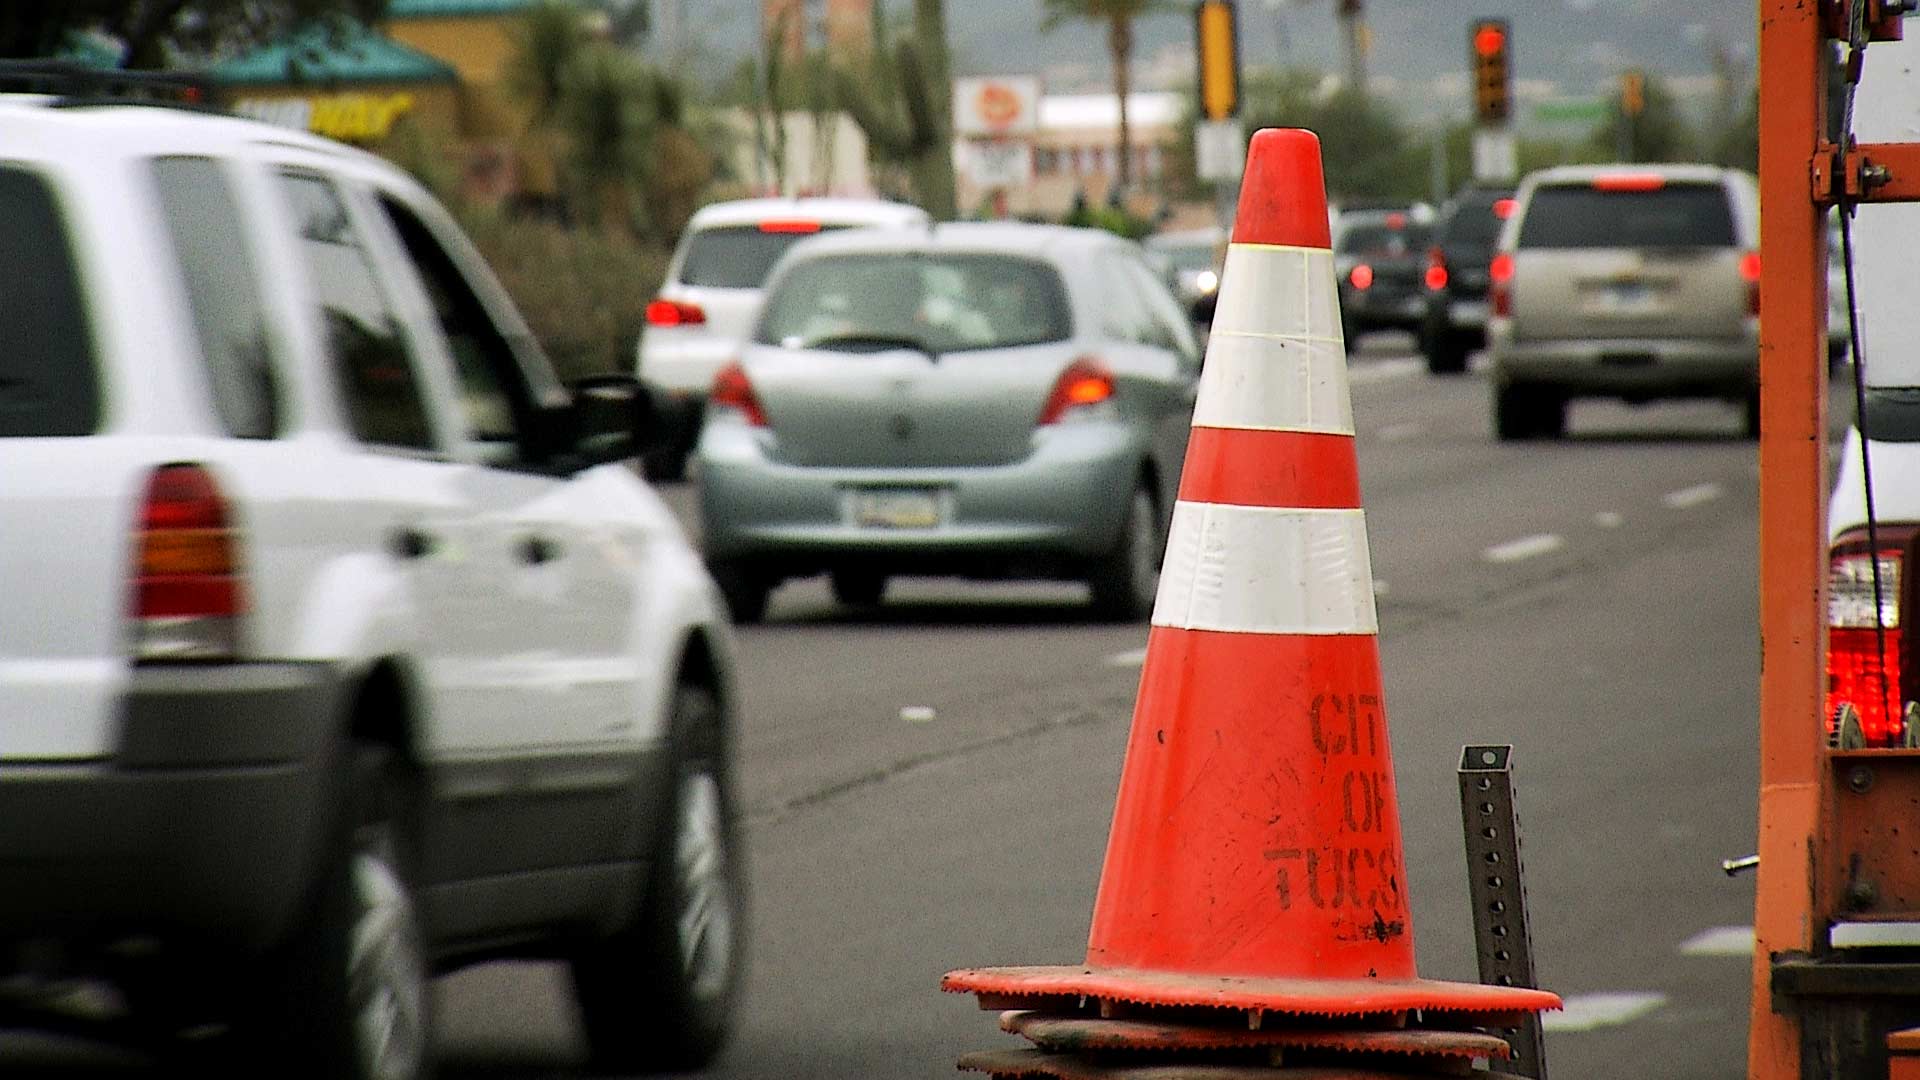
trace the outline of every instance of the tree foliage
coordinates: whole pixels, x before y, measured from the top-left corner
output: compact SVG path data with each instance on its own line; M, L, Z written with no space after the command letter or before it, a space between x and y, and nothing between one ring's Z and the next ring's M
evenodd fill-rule
M1134 22L1140 18L1177 11L1181 5L1169 0L1042 0L1042 30L1048 32L1069 21L1087 21L1105 26L1112 67L1118 112L1117 148L1118 152L1117 187L1124 191L1131 185L1132 151L1127 99L1131 88L1131 57L1134 41Z
M384 14L388 0L6 0L0 3L0 57L38 57L56 54L74 34L97 33L122 43L125 68L158 68L177 56L199 56L242 47L274 38L297 24L350 18L371 24Z
M1589 155L1602 160L1623 160L1639 162L1697 161L1702 155L1694 134L1662 79L1650 73L1645 76L1642 110L1638 116L1627 117L1619 94L1615 95L1610 116L1594 133L1588 151Z

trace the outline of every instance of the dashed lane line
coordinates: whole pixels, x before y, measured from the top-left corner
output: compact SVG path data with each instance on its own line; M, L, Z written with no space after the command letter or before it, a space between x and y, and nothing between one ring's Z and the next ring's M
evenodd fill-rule
M1406 422L1387 425L1379 430L1377 436L1380 441L1389 443L1408 441L1425 433L1426 429L1425 425L1414 422Z
M1556 534L1534 534L1489 547L1482 554L1486 561L1496 563L1511 563L1551 553L1564 547L1564 539Z
M1754 929L1749 924L1708 928L1680 943L1679 952L1684 955L1695 956L1751 956L1754 946Z
M1565 996L1563 1011L1544 1013L1542 1020L1544 1030L1551 1032L1584 1032L1627 1024L1663 1006L1668 998L1663 994L1652 992L1602 992L1589 994Z
M1105 665L1116 667L1137 667L1143 664L1148 650L1144 647L1110 655L1105 658Z
M1692 508L1717 499L1724 493L1718 483L1704 482L1667 493L1662 498L1662 503L1670 509L1681 510Z
M1348 364L1348 381L1350 385L1361 385L1407 378L1425 372L1425 362L1418 358L1403 357L1391 359L1365 360Z
M1594 523L1598 526L1604 528L1619 528L1626 522L1623 515L1614 511L1603 511L1594 514Z

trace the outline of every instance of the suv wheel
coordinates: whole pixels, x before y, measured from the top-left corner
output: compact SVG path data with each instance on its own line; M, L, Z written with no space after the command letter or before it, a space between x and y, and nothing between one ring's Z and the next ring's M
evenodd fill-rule
M1119 538L1112 552L1098 561L1089 577L1092 607L1100 617L1114 621L1137 621L1151 614L1158 587L1159 567L1162 553L1158 512L1152 494L1142 482L1133 492Z
M870 571L844 569L834 571L830 577L832 592L837 602L845 606L860 608L870 608L881 604L888 582L886 575Z
M1501 442L1535 438L1557 439L1564 436L1568 409L1566 398L1548 389L1524 384L1496 384L1494 400L1494 419L1496 436Z
M405 791L393 753L384 747L355 745L348 794L354 826L321 887L316 910L271 970L271 984L262 998L271 1013L256 1033L254 1050L276 1062L296 1062L298 1074L340 1080L409 1080L430 1075L431 1030L429 968L407 871L406 840L398 821Z
M675 690L669 775L673 783L652 847L645 893L629 924L576 957L571 966L582 1022L595 1064L616 1071L682 1071L700 1068L713 1059L725 1042L744 969L744 882L717 703L709 690L684 685Z
M723 594L732 622L742 625L758 623L764 618L772 585L768 578L746 566L732 562L721 562L710 565L709 571Z
M1427 342L1425 353L1429 372L1436 375L1459 374L1466 370L1470 351L1465 338L1459 334L1445 330L1434 331Z

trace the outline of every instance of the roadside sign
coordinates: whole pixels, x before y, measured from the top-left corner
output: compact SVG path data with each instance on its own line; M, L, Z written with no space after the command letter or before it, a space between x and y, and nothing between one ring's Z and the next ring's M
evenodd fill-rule
M1195 9L1200 111L1202 120L1221 121L1237 115L1239 102L1239 63L1235 6L1232 0L1202 0Z
M1244 168L1247 142L1242 125L1237 119L1203 120L1197 123L1195 128L1196 174L1201 180L1232 181L1240 179Z
M961 142L961 166L970 183L980 189L1024 188L1033 181L1032 146L1027 141L1010 139L968 139Z
M1473 175L1476 180L1509 183L1518 178L1517 146L1512 130L1504 126L1497 128L1482 128L1475 130L1473 138Z
M1002 136L1033 133L1039 128L1040 79L1029 76L1012 77L971 77L955 79L953 97L954 129L956 134L964 136Z

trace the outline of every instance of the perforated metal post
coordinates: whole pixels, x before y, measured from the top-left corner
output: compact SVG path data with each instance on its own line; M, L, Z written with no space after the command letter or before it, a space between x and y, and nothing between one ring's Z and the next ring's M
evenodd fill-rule
M1526 906L1511 769L1511 745L1465 746L1458 772L1480 982L1491 985L1537 987ZM1512 1047L1512 1059L1499 1065L1502 1072L1543 1080L1547 1076L1540 1016L1528 1013L1518 1027L1499 1029Z

